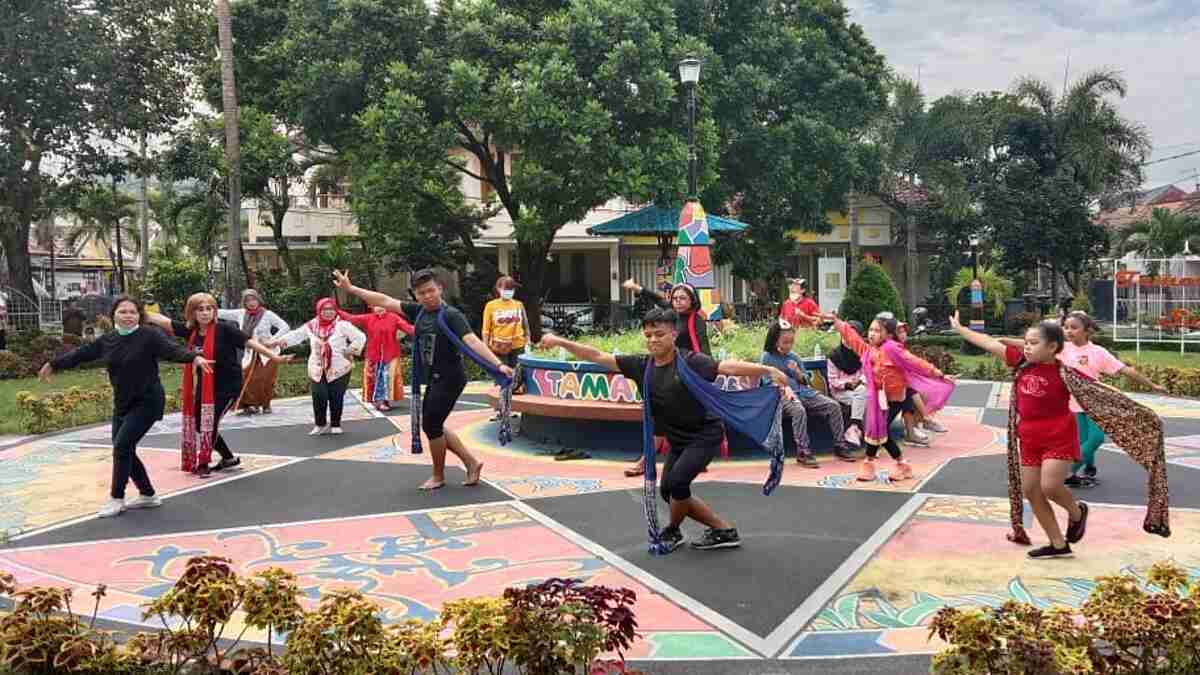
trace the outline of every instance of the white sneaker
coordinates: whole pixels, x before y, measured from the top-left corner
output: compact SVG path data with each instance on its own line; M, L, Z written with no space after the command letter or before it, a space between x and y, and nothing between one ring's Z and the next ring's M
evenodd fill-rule
M125 510L125 505L123 500L115 499L110 499L105 504L98 512L97 515L100 518L106 518L118 516Z
M930 446L930 440L929 436L920 430L914 429L911 434L906 436L905 441L907 444L921 446Z
M310 436L314 436L323 435L329 433L329 427L315 426L309 433Z
M151 496L139 495L139 496L126 502L124 506L125 509L141 509L156 508L162 506L162 501L160 497L156 496Z
M947 429L939 423L934 420L924 420L923 426L926 431L934 433L947 433Z
M850 426L846 431L844 435L844 440L848 443L855 446L861 445L862 437L860 432L857 426Z
M340 427L331 427L328 432L333 435L342 435L344 430Z

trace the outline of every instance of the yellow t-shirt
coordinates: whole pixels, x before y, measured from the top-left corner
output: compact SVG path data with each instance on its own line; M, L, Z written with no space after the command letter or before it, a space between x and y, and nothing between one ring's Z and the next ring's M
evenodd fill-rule
M495 299L489 302L484 308L482 333L485 341L489 346L495 343L510 343L512 349L522 349L526 344L528 339L524 329L525 315L524 304L516 300Z

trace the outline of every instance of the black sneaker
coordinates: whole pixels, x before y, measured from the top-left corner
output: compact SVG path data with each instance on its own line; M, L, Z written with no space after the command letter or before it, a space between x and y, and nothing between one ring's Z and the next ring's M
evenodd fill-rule
M1063 548L1056 548L1052 545L1048 545L1029 551L1028 556L1033 559L1058 558L1072 557L1073 554L1069 544L1065 544Z
M239 457L235 457L227 459L223 459L216 465L212 467L212 471L220 471L230 469L238 466L242 463Z
M740 547L741 541L736 528L722 529L709 528L702 540L690 542L692 547L699 550L708 550Z
M1066 539L1069 544L1076 543L1082 540L1085 534L1089 511L1087 503L1080 501L1079 506L1081 513L1081 518L1077 521L1070 522L1066 534Z
M1093 479L1097 478L1097 468L1093 465L1089 465L1084 467L1084 473L1086 477Z
M819 463L810 451L806 453L802 453L797 456L797 462L801 465L810 468L819 468Z
M847 445L836 445L833 451L836 457L843 461L850 462L857 462L857 455L856 450Z
M1081 487L1083 483L1082 479L1078 475L1072 474L1064 480L1064 484L1069 487Z
M673 552L684 544L685 540L679 528L677 527L668 526L660 532L660 537L666 553Z

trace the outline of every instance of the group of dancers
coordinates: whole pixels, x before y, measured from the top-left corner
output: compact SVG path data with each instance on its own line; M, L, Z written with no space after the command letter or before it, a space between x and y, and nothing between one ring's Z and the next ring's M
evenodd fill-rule
M182 469L201 475L236 467L240 462L218 432L222 416L238 406L269 413L277 365L292 359L280 351L307 341L315 423L312 435L341 433L342 403L355 357L366 351L364 398L383 410L404 396L397 335L413 336L413 451L421 451L421 431L429 442L433 474L419 488L432 491L446 486L446 452L456 455L466 471L465 486L479 485L484 464L445 423L467 383L462 357L476 361L511 394L516 357L531 341L525 308L511 296L516 282L501 277L480 340L461 311L443 301L443 286L431 269L411 276L412 303L354 285L346 272L333 272L334 286L372 306L370 314L347 315L329 297L317 301L314 318L295 330L263 306L257 292L245 292L242 309L223 311L209 293L196 293L187 300L182 321L146 312L139 300L123 295L112 306L114 331L43 366L42 378L85 362L104 358L114 390L112 433L114 452L111 494L99 517L161 505L135 447L163 413L165 396L158 369L159 360L183 363ZM902 414L908 427L941 428L929 418L949 402L955 381L906 349L904 326L888 313L876 317L867 328L806 306L798 309L803 325L830 320L843 343L830 356L830 396L812 388L801 360L791 353L797 327L782 315L770 326L759 363L711 357L697 290L679 283L664 297L627 282L626 286L657 304L641 321L647 354L617 356L549 333L541 338L540 347L558 348L622 374L641 384L645 443L641 461L626 473L646 475L646 508L652 551L667 554L685 543L681 525L689 518L708 528L691 546L707 550L741 546L736 526L693 493L692 484L721 450L731 426L771 453L771 470L763 490L768 495L781 480L783 420L789 420L801 465L816 465L807 432L809 415L824 419L833 433L837 457L857 462L856 445L865 448L857 478L876 481L878 450L885 449L894 462L889 479L910 480L914 472L889 430ZM1022 340L993 338L962 327L956 314L951 324L966 340L1003 359L1014 371L1009 441L1009 479L1014 543L1030 543L1023 527L1021 497L1027 498L1050 543L1028 553L1035 558L1066 556L1085 535L1089 508L1067 488L1096 475L1095 453L1107 433L1151 474L1147 531L1169 536L1162 423L1152 411L1094 379L1101 374L1122 373L1160 389L1088 339L1096 327L1084 313L1073 313L1064 322L1043 322L1029 329ZM712 384L719 375L750 378L767 386L729 393ZM657 493L669 506L669 523L659 529L654 501ZM1066 532L1058 526L1050 501L1068 511ZM127 502L124 489L131 479L140 495ZM659 483L654 455L667 454ZM502 408L502 441L508 415ZM221 459L210 467L213 449ZM851 409L843 421L842 402ZM167 335L185 339L185 347Z

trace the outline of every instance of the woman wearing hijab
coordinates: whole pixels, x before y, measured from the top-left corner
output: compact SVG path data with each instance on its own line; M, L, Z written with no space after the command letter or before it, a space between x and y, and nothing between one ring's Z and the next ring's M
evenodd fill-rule
M260 409L263 414L270 414L278 372L278 365L271 360L246 350L241 361L244 385L237 407L240 414L253 414ZM242 292L242 307L238 309L218 309L218 319L235 322L247 338L254 338L265 345L273 341L274 335L288 332L290 328L284 320L271 310L266 309L258 292L252 288Z
M331 298L321 298L316 304L316 316L302 326L276 339L275 344L285 348L297 345L306 339L311 343L308 364L315 424L309 435L342 434L342 418L344 398L353 367L353 356L362 352L367 336L351 323L340 319L336 302Z
M841 344L828 355L828 370L830 391L833 398L840 403L849 406L851 411L850 419L845 432L845 441L853 445L861 445L863 436L863 426L865 417L867 395L865 382L862 372L862 362L860 357L843 337ZM863 332L863 325L857 321L848 321L847 324L860 336Z
M362 401L371 403L383 413L391 410L390 401L404 400L403 367L400 358L399 333L414 335L414 327L406 318L381 306L375 306L367 314L352 314L339 310L338 315L366 334L366 346L363 378Z
M181 469L204 476L211 472L240 466L240 459L235 456L219 433L219 424L222 417L236 402L242 390L242 370L237 351L248 348L277 363L291 361L291 356L281 357L256 339L247 337L236 324L218 319L216 298L210 294L202 292L189 297L185 306L184 322L174 321L161 314L147 315L146 320L174 333L178 337L186 339L188 349L200 353L207 361L216 361L211 374L197 373L193 364L184 367L181 389L183 428L181 435ZM211 453L215 449L222 458L218 464L210 468Z

